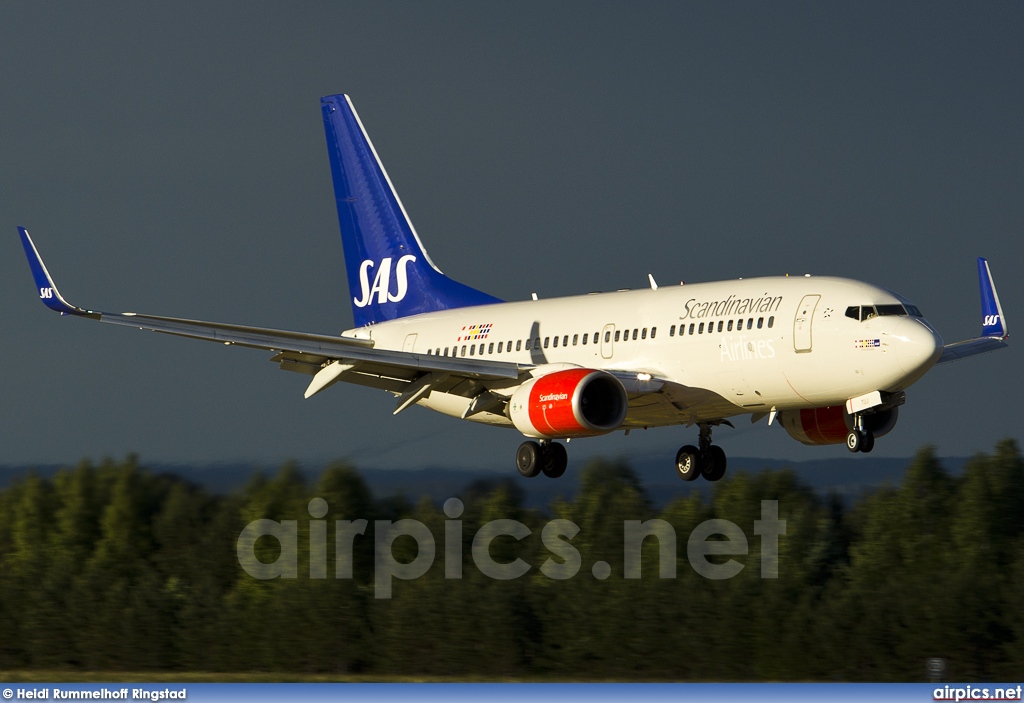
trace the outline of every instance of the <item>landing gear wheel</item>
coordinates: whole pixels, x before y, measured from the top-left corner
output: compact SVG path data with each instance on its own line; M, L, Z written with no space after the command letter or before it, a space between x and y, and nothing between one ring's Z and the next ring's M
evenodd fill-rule
M544 448L545 452L544 460L542 468L544 475L550 478L560 478L565 472L567 467L568 459L567 453L565 447L561 444L552 442Z
M529 478L535 477L541 472L544 455L541 445L534 441L526 441L521 444L518 449L516 455L516 463L519 473L523 476Z
M849 432L846 439L847 448L852 453L856 453L860 451L864 445L864 435L858 430L854 429Z
M869 432L865 432L862 437L861 447L859 451L863 453L868 453L872 451L875 442L873 434Z
M678 476L685 481L692 481L701 475L699 450L694 445L684 445L678 452L676 458L676 468Z
M725 475L727 466L727 460L726 455L723 449L716 445L712 445L708 449L702 461L702 475L706 480L714 482L719 480Z

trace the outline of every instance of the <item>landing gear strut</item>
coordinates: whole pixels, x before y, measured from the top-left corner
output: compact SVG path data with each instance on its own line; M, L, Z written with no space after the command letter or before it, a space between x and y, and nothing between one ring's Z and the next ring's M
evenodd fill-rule
M853 416L854 424L854 428L848 433L846 441L848 450L853 453L861 452L864 453L870 453L874 446L874 435L865 426L864 420L862 415L858 413Z
M522 476L529 478L535 477L543 472L546 477L557 478L563 475L567 467L568 460L567 453L563 445L547 440L539 442L530 440L522 443L517 451L516 458L517 469Z
M718 481L724 476L727 466L727 459L724 451L718 446L712 444L711 435L713 424L719 423L700 423L699 446L685 445L678 452L676 458L676 470L680 478L685 481L692 481L701 476L710 481Z

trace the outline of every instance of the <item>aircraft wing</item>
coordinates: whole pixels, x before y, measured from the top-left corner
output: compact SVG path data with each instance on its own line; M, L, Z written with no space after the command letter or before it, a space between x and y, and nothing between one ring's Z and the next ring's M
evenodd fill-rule
M678 423L689 426L698 421L718 420L745 412L720 394L704 388L686 385L648 373L614 370L608 372L621 382L627 394L628 408L623 427L632 428Z
M465 386L468 394L474 381L514 380L531 367L513 363L374 349L371 340L272 329L133 313L111 313L88 310L69 304L58 291L26 229L19 227L19 231L40 298L46 306L60 314L87 318L107 323L191 338L278 352L273 359L284 369L314 375L314 380L306 394L306 398L340 380L349 381L402 393L411 385L428 375L432 378L433 388Z
M986 259L978 258L979 283L982 308L982 336L946 345L936 364L941 364L1008 347L1008 329L988 263Z

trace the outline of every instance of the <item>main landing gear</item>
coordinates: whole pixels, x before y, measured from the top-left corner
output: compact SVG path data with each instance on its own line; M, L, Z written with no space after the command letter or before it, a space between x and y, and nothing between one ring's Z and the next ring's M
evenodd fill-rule
M718 481L724 476L727 466L727 460L725 452L718 446L711 443L712 423L700 423L699 448L692 445L685 445L678 452L676 458L676 469L679 477L685 481L692 481L701 476L710 481Z
M853 415L854 427L849 433L846 440L847 446L850 452L855 453L859 452L868 453L872 451L875 441L873 433L865 427L863 416L860 413Z
M522 476L530 478L535 477L541 473L550 478L557 478L563 475L567 467L568 459L565 447L559 443L548 440L538 442L530 440L522 443L516 452L516 462L518 471Z

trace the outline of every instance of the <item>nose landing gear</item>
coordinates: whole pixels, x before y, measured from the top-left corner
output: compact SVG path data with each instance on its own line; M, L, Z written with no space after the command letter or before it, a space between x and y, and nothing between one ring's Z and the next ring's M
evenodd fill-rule
M863 416L858 413L853 416L854 423L854 427L847 436L846 441L848 450L852 453L862 452L863 453L868 453L872 451L875 441L873 433L865 427Z

